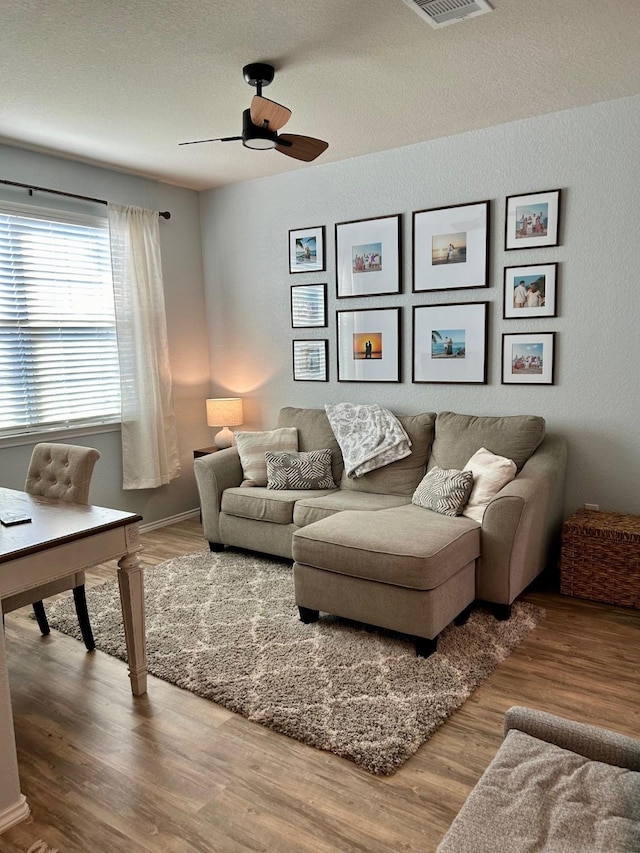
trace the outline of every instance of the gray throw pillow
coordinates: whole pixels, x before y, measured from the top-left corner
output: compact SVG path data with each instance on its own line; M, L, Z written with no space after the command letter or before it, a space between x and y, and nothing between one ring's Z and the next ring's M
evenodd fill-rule
M461 514L468 501L473 485L473 475L471 471L462 471L454 469L441 469L435 466L422 480L412 497L412 503L448 516L457 516Z
M285 490L332 489L336 487L332 474L332 453L331 448L306 452L280 452L266 451L265 456L267 471L267 488Z

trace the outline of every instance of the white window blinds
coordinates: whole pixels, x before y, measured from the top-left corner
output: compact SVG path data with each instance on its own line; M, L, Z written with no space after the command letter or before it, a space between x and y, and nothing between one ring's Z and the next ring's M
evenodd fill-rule
M0 436L113 422L120 420L120 391L108 225L105 219L0 203Z

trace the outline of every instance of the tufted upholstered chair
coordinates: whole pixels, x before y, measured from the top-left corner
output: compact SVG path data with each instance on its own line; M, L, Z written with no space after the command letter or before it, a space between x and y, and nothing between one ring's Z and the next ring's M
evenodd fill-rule
M94 448L54 443L40 443L34 446L26 478L25 491L31 494L52 498L71 503L88 504L89 489L95 464L100 457L100 453ZM3 599L1 603L3 615L31 603L42 634L49 634L49 629L43 599L72 588L79 623L85 645L88 650L93 650L95 645L87 609L85 593L85 573L81 571L57 580Z

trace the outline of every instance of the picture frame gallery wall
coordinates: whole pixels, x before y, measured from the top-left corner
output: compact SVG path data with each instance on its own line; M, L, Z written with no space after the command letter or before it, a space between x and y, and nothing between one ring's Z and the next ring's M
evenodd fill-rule
M539 263L527 257L528 251L560 246L560 189L505 196L504 251L522 250L521 263L505 266L491 278L491 199L412 211L411 216L411 295L403 296L402 213L334 223L335 301L361 300L355 308L336 307L333 368L337 382L403 382L402 347L405 317L411 317L411 383L487 384L492 304L501 303L503 321L527 321L532 327L501 334L501 385L554 385L556 374L557 331L535 329L538 320L559 317L559 262L551 258ZM311 281L291 286L291 329L326 330L330 325L327 283ZM327 272L326 226L289 230L289 273L314 275ZM329 381L332 362L329 338L305 337L293 340L293 381ZM502 288L500 300L459 300L459 291L483 290L496 284ZM416 304L416 294L425 293L438 301ZM376 306L366 307L366 300L376 297ZM382 296L390 305L379 305Z

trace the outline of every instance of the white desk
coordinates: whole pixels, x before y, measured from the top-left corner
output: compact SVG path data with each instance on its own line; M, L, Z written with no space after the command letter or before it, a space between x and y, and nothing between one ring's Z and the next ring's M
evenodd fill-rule
M143 573L139 558L139 515L98 507L65 503L0 487L0 510L23 511L33 519L30 523L0 528L0 599L112 559L118 559L118 578L132 692L137 696L146 692L147 675L144 614ZM7 667L4 632L0 629L0 833L29 816L29 808L20 787Z

